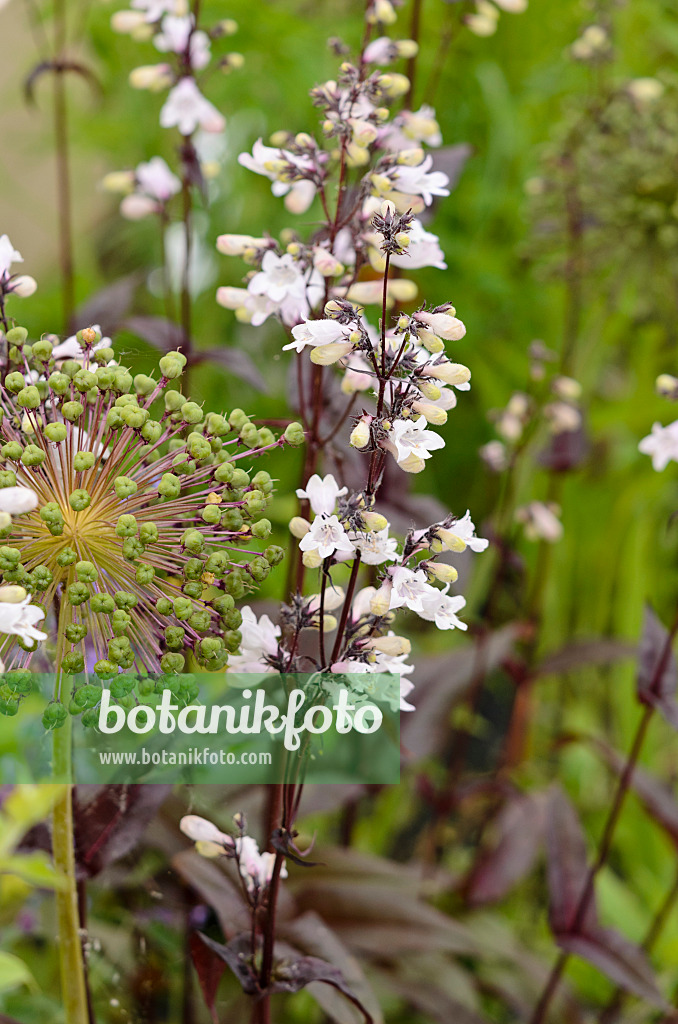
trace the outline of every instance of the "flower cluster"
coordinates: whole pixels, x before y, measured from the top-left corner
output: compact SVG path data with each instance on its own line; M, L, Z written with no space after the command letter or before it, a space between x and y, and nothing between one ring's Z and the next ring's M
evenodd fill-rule
M211 822L197 815L186 815L179 821L182 832L195 843L197 852L208 858L224 857L234 861L244 895L251 907L255 910L265 906L268 887L270 883L276 855L268 852L260 852L256 840L245 833L246 823L242 813L234 816L235 836L224 832ZM287 870L284 861L280 873L281 878L287 877Z
M666 426L662 426L658 421L654 423L650 434L641 440L639 444L639 449L642 454L651 456L653 467L656 471L663 471L670 461L678 461L678 419ZM657 378L656 389L659 394L672 401L678 400L678 378L668 374L662 374Z
M13 326L3 338L7 368L0 387L1 422L0 519L0 573L15 602L0 617L0 630L13 635L2 648L10 666L24 668L47 635L33 628L46 615L58 670L72 675L87 670L106 681L130 669L179 673L187 663L218 670L240 646L241 614L235 603L256 587L283 558L282 548L266 543L272 524L262 517L274 488L268 472L253 470L253 463L264 451L304 440L300 426L293 424L277 439L267 427L256 427L240 408L224 415L206 412L177 389L186 361L179 351L161 357L158 378L132 372L115 362L113 350L93 327L61 344L52 335L29 344L27 330ZM37 667L50 667L44 650L38 652Z

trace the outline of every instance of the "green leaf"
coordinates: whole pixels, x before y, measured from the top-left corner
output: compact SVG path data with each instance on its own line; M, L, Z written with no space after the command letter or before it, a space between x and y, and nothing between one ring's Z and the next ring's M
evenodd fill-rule
M8 953L0 951L0 991L5 991L26 984L30 989L37 990L37 985L26 963L18 957Z

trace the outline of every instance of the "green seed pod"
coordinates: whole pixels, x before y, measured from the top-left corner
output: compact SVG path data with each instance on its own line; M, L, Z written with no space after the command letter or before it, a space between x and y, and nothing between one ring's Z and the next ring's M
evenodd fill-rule
M113 367L101 366L96 369L96 379L97 387L102 391L107 391L111 389L114 383L115 377L115 370Z
M89 728L97 727L99 722L99 713L97 709L87 709L82 715L81 722L84 727Z
M143 439L153 445L157 443L161 436L163 431L162 425L158 422L149 419L143 426L140 432Z
M128 610L134 608L138 603L138 597L131 593L122 590L115 593L113 597L115 604L118 609Z
M152 522L142 524L139 533L139 537L143 544L148 545L157 541L159 536L156 524Z
M135 576L135 579L137 583L143 586L147 586L151 584L155 577L155 569L151 566L146 566L142 565L137 568Z
M114 487L116 494L120 499L124 499L136 493L138 488L136 482L125 476L118 476L114 482Z
M96 662L93 667L95 673L99 678L104 679L110 678L117 673L117 668L112 662L106 659L103 659Z
M106 425L109 430L116 430L120 429L125 425L121 410L117 408L113 408L108 413L106 419Z
M245 503L249 514L252 515L262 511L267 507L267 502L262 493L256 490L245 493Z
M68 716L68 710L63 704L57 703L50 703L44 711L42 718L42 722L43 726L46 731L51 731L56 729L62 727Z
M77 554L71 547L65 547L57 556L56 561L59 566L64 567L71 565L77 560Z
M122 416L126 426L136 430L144 426L149 417L148 410L136 408L132 406L126 406L122 411Z
M96 387L97 383L97 379L96 374L81 367L73 378L73 383L76 389L83 394Z
M239 434L240 440L249 447L252 448L257 445L258 437L258 429L253 423L247 423L242 428Z
M225 629L230 630L238 630L242 623L242 612L237 608L233 607L222 616L222 621Z
M251 529L252 535L259 539L266 539L272 531L272 525L268 519L263 518L252 524Z
M135 686L136 679L132 676L129 676L123 673L117 676L110 685L110 690L112 697L121 702L126 697L130 695Z
M182 591L186 596L197 600L201 598L204 588L202 583L198 581L187 581L182 587Z
M97 569L91 561L78 561L75 566L76 575L79 582L95 582L98 578L99 574Z
M21 460L22 464L28 467L33 467L41 465L44 461L46 457L46 453L40 448L32 444L28 444L21 455Z
M91 503L91 499L88 493L85 489L77 489L69 495L69 503L72 509L77 512L85 510Z
M188 620L193 613L194 609L193 603L190 599L183 597L174 599L173 604L173 610L176 617L182 621Z
M205 540L202 534L198 531L194 529L188 529L183 533L181 540L181 545L193 555L199 554L203 549L205 545Z
M167 380L172 380L180 377L186 364L186 358L181 352L169 352L159 360L159 367L162 374Z
M8 374L5 378L5 388L13 394L18 394L26 385L25 379L22 373L16 371Z
M174 457L172 464L173 468L179 475L189 475L194 473L196 469L196 465L195 461L189 459L187 452L181 452Z
M63 423L50 423L44 427L44 432L49 441L55 443L60 443L67 437L67 429Z
M55 395L62 396L66 394L70 388L70 380L67 375L58 371L54 371L49 377L47 381L48 386Z
M61 371L65 374L72 380L75 375L81 368L81 364L76 360L68 359L61 364Z
M216 437L222 437L230 432L230 425L223 416L213 413L209 413L205 418L205 428L207 433Z
M263 556L270 566L275 566L281 563L285 557L285 553L283 547L272 545L264 549Z
M165 616L169 615L173 613L173 605L172 601L164 597L160 597L156 603L156 609L159 614Z
M18 442L9 442L2 445L0 451L5 458L14 461L20 461L23 450L21 446Z
M249 573L255 581L260 582L264 580L269 575L271 567L265 558L255 557L249 562L248 567Z
M273 481L269 473L264 470L257 472L251 480L252 485L257 489L261 491L266 495L271 494L274 488Z
M83 405L78 401L69 401L62 404L61 411L63 418L70 422L76 422L82 414L84 410Z
M293 446L298 446L304 443L305 437L304 431L302 425L296 421L288 425L284 433L284 438L287 443Z
M112 388L113 391L120 394L128 393L133 385L133 379L130 373L124 368L118 367L114 373L114 378Z
M111 615L114 611L116 606L112 596L106 593L98 593L93 595L92 596L90 606L93 612L100 614L106 614Z
M218 638L205 638L200 641L200 653L206 661L213 661L224 648L222 641Z
M204 567L206 571L219 576L227 570L229 563L229 557L227 553L223 551L215 551L210 554L206 562Z
M61 667L63 671L69 674L76 674L82 672L84 669L84 657L80 651L72 651L63 656L61 663Z
M223 594L220 595L211 602L213 608L222 617L226 615L234 609L235 605L233 597L231 595Z
M168 412L173 413L178 412L186 402L187 400L181 392L172 390L165 393L165 407Z
M229 414L228 421L232 429L239 431L249 419L242 409L236 408Z
M125 635L131 623L131 617L125 610L117 609L113 614L111 618L111 628L114 636L119 637Z
M158 486L158 493L163 497L170 499L174 499L179 496L181 488L180 482L178 477L171 473L164 473Z
M245 595L246 589L243 578L243 574L241 570L234 570L224 579L224 585L225 591L233 596L236 600L241 598Z
M221 510L219 506L214 504L211 504L206 506L202 509L200 514L202 519L206 524L215 525L221 520Z
M193 613L188 620L191 627L198 632L203 632L209 630L211 625L211 617L209 611L205 610L199 610Z
M78 606L89 600L90 593L86 585L79 582L69 585L66 591L67 597L71 605Z
M184 579L195 581L201 580L204 571L206 567L204 563L198 558L190 558L184 563L183 572Z
M0 489L3 488L16 486L16 474L10 470L0 470Z
M128 654L130 653L130 640L125 636L119 636L111 640L108 645L108 659L115 664L121 664L127 661Z
M235 468L231 480L231 487L234 488L241 489L250 486L250 478L247 472L239 468Z
M134 387L137 394L145 397L152 394L157 385L155 380L149 376L142 374L137 374L134 378Z
M135 537L138 531L138 525L135 516L128 514L123 514L118 519L115 530L117 536L122 538Z
M163 656L160 663L161 669L165 672L180 672L184 667L185 663L185 659L183 655L178 653L168 653Z
M14 345L20 348L24 345L28 337L28 333L27 329L21 326L15 326L7 331L5 336L9 344Z
M168 648L173 649L180 649L183 647L185 640L185 631L183 627L177 626L167 627L164 632L165 640Z
M82 642L88 633L88 627L83 624L77 624L73 623L68 625L65 630L64 634L69 643L74 644Z
M40 395L37 387L32 385L24 388L18 393L17 398L18 405L23 408L36 409L40 406Z
M20 551L15 548L7 546L0 546L0 569L5 571L15 569L20 563Z
M256 443L257 447L267 447L274 444L276 440L275 436L269 427L263 427L258 429L258 434Z
M33 571L31 575L32 579L32 589L35 591L42 591L48 588L53 583L53 573L45 566L37 566Z
M223 640L226 650L230 653L234 653L239 650L242 642L242 636L239 630L227 630L224 635Z
M46 339L42 339L32 344L32 357L44 363L49 361L53 352L53 346L51 342Z
M79 472L87 471L93 468L95 461L95 457L93 453L88 451L78 451L74 457L74 468Z
M211 457L212 451L209 441L196 432L192 432L188 437L186 443L187 449L192 459L203 461Z
M214 477L219 483L229 483L232 481L235 470L234 465L230 462L224 462L215 470Z
M145 547L139 539L135 537L129 537L124 540L122 547L123 556L127 560L133 562L140 558L145 553Z
M244 521L242 515L238 509L228 509L222 517L222 526L227 530L233 532L237 532L242 528Z
M94 361L104 366L112 360L113 360L115 354L113 348L109 346L104 346L91 354Z

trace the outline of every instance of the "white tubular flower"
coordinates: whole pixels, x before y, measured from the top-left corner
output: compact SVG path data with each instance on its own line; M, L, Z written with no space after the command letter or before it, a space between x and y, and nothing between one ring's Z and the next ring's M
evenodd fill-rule
M652 457L653 468L657 471L663 471L670 461L678 461L678 419L666 427L655 421L653 425L651 434L640 440L638 447L641 453Z
M396 421L388 434L388 442L389 448L395 456L397 463L402 466L411 455L420 460L425 460L431 457L431 452L445 447L445 441L436 433L427 429L427 421L423 415L416 419L400 420Z
M0 602L0 633L18 636L22 640L27 643L43 641L47 638L47 634L37 629L37 624L45 618L45 612L43 608L30 604L30 596L26 596L24 600L16 603L8 603Z
M297 498L308 500L315 515L331 516L335 511L337 499L347 494L347 487L340 487L331 473L322 478L318 474L314 474L307 482L305 489L296 489Z
M470 369L462 364L445 361L440 363L427 365L425 372L427 376L432 377L443 382L445 384L456 387L460 390L470 390L470 384L469 383L471 375Z
M394 266L413 270L428 267L434 267L438 269L447 269L443 251L440 246L438 237L425 229L419 220L415 219L408 232L410 241L407 252L401 255L392 255L390 263Z
M346 342L350 328L342 325L337 321L332 319L320 319L316 320L307 320L293 327L291 332L294 340L283 347L283 351L294 349L300 354L306 346L314 347L327 345L337 342Z
M14 248L7 234L3 234L0 238L0 278L8 276L12 263L23 262L23 258L20 252Z
M172 88L160 113L160 125L165 128L176 127L182 135L189 136L199 127L208 132L221 132L225 127L225 119L217 109L202 94L192 78L184 77Z
M257 841L247 835L236 839L235 844L236 853L238 857L240 870L248 892L253 893L266 889L271 880L275 859L275 855L269 852L259 853ZM286 878L288 873L284 861L280 873L280 878Z
M389 526L379 531L365 533L351 533L350 538L356 549L360 551L363 563L369 565L378 565L388 561L395 561L397 557L397 539L389 537Z
M131 71L129 75L129 82L132 88L154 92L158 92L170 87L174 79L171 66L165 62L160 64L139 66Z
M368 640L366 644L367 648L387 655L393 657L408 655L411 651L411 643L407 638L390 633L386 636Z
M160 211L160 207L158 201L144 195L134 193L123 198L120 205L120 212L123 217L128 220L133 221L141 220Z
M300 264L296 262L291 254L286 254L279 256L271 250L267 250L263 257L261 269L249 282L248 291L254 295L263 295L273 302L279 304L290 298L299 302L305 301L306 289L306 282Z
M546 420L552 433L557 434L572 432L577 431L581 425L582 421L582 416L580 410L575 406L567 402L553 402L546 405L543 411Z
M452 341L460 340L466 335L466 328L464 323L455 316L453 307L450 307L450 312L428 312L422 309L414 314L414 319L424 324L432 330L434 334L445 340Z
M138 189L145 195L160 202L165 202L181 190L181 181L171 170L163 158L157 156L146 162L141 163L136 167L135 176Z
M550 543L554 543L560 540L563 534L563 527L558 516L560 511L558 506L546 504L537 500L516 510L516 519L524 525L525 536L530 540L542 540Z
M389 177L393 187L399 192L407 196L421 196L426 206L431 205L435 196L445 197L450 195L448 176L443 172L431 170L433 160L429 154L418 166L397 165L389 170Z
M172 14L178 16L182 16L188 14L188 4L187 0L131 0L131 7L135 10L143 11L147 22L157 22L166 14Z
M161 52L171 52L182 54L188 52L188 56L191 67L196 70L200 70L206 67L210 59L210 41L208 35L203 31L193 31L194 20L191 16L179 17L169 15L163 18L161 33L155 36L153 41L156 48Z
M468 629L467 624L458 618L457 613L465 606L466 602L463 596L449 596L446 591L435 590L435 596L424 602L421 617L428 621L434 622L438 629L445 630L457 628L463 630Z
M338 518L336 515L318 515L314 520L308 533L301 539L299 547L302 552L314 552L321 560L335 555L341 558L350 557L355 553L355 549Z
M439 591L427 582L425 573L421 570L412 570L403 566L395 566L388 569L392 585L390 595L389 610L393 610L404 606L417 614L421 614L425 601L429 601L438 595Z
M265 146L261 138L254 143L252 154L241 153L238 158L240 164L253 172L267 177L272 183L272 193L278 197L285 197L286 208L292 213L301 214L309 208L315 196L317 186L305 176L314 170L313 160L306 156L300 156L279 148ZM296 181L290 181L289 175L294 173L295 167L299 176Z
M180 829L188 838L197 843L207 843L214 844L230 851L235 852L235 843L231 836L219 830L217 826L205 818L195 815L185 815L179 822Z
M313 252L313 262L314 266L323 277L336 277L344 272L344 265L327 249L320 246L315 246Z
M468 546L471 550L477 553L484 551L489 545L489 541L476 536L474 524L469 510L466 514L449 528L439 528L436 532L436 538L440 540L442 546L441 550L462 551Z
M242 256L249 249L259 249L267 247L268 244L266 238L259 238L247 235L237 234L222 234L217 239L216 248L220 253L230 256Z
M281 633L280 627L274 624L268 616L264 615L257 619L250 606L245 606L241 609L242 615L242 621L240 631L242 635L241 648L239 653L235 655L229 655L228 668L234 672L252 673L274 671L266 659L273 658L278 654L279 640Z
M239 321L246 323L250 323L254 326L259 326L265 322L267 318L277 312L278 306L264 295L254 295L246 289L224 286L218 289L216 294L217 302L225 308L234 310Z
M0 512L6 513L10 515L16 515L29 512L37 508L39 502L37 494L30 488L22 486L14 486L0 489Z
M310 356L312 362L318 365L331 365L340 361L353 351L353 344L349 342L327 344L312 349Z

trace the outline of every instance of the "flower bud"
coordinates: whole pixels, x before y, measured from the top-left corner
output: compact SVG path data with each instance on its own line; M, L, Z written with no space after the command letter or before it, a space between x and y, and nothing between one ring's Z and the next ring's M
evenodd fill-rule
M350 117L349 122L353 132L353 140L356 145L361 148L369 147L377 138L377 128L370 122Z
M371 598L369 605L371 613L376 616L381 617L387 614L390 608L392 587L392 582L387 578Z
M241 256L249 248L259 249L267 247L267 241L263 238L257 238L249 235L231 234L222 234L217 239L216 248L220 253L230 256Z
M300 539L302 538L310 531L311 527L310 523L304 517L296 516L289 521L289 528L290 532L295 538Z
M415 318L432 329L435 334L447 341L455 341L460 340L466 335L466 328L462 321L456 318L454 307L449 306L445 312L428 312L422 309L415 314Z
M313 249L313 264L316 270L324 277L336 277L343 273L344 269L344 265L326 249L318 246Z
M394 44L400 58L409 60L416 56L419 50L419 44L414 40L408 39L396 41Z
M467 545L465 541L451 530L443 527L436 530L435 536L443 546L442 551L447 550L458 553L464 551Z
M337 302L332 299L326 303L324 308L324 312L326 316L332 318L339 314L341 314L342 310L342 306Z
M444 425L447 421L447 412L443 409L437 406L425 402L417 401L412 404L412 411L424 416L428 423L436 425Z
M10 288L13 294L22 298L27 298L34 294L37 289L37 283L34 278L28 275L19 275L11 279L10 284Z
M438 354L444 351L444 342L434 333L426 328L418 331L417 337L420 343L432 354Z
M409 91L410 85L410 80L406 75L393 72L380 76L379 82L382 92L386 94L390 99L396 99L404 95Z
M458 572L455 567L444 563L432 562L426 563L426 571L431 579L435 579L445 584L455 583L458 578Z
M311 350L310 357L312 362L317 365L330 365L337 362L353 351L353 344L350 342L334 342L329 344L316 347Z
M145 15L142 11L128 10L121 10L114 13L111 17L111 29L115 32L121 34L128 34L146 24Z
M423 162L425 154L423 149L419 147L405 149L400 151L397 156L397 164L404 166L413 166L417 167Z
M166 63L159 63L161 64L140 66L132 70L129 76L129 83L132 88L141 90L160 91L172 85L173 81L173 73L170 65Z
M657 378L655 386L658 394L668 398L675 399L678 395L678 378L668 374L660 374Z
M411 651L411 643L407 638L399 636L386 636L367 641L366 646L370 649L375 650L390 656L395 657L409 654Z
M0 603L10 603L8 604L21 603L27 596L27 592L23 587L15 585L9 585L5 586L0 586Z
M448 385L456 385L466 383L470 380L471 374L469 369L462 364L446 362L426 367L425 371L428 376L433 377L442 381Z
M412 453L404 460L398 462L399 468L409 473L417 474L421 472L425 469L425 460Z
M416 383L423 396L433 402L439 400L441 397L442 393L440 388L430 380L421 380Z
M305 567L311 569L315 569L320 567L323 560L316 550L308 550L303 552L302 557L302 561Z
M133 221L140 220L159 211L161 207L157 200L136 193L132 193L123 198L120 205L120 213L126 219Z
M370 438L370 430L369 423L372 418L361 417L352 430L349 440L350 445L358 449L363 449L369 444Z
M374 2L367 12L366 19L370 24L375 24L390 25L395 23L397 19L396 12L390 0L374 0Z
M362 522L367 530L373 532L378 532L388 528L388 520L382 514L372 511L361 512Z

